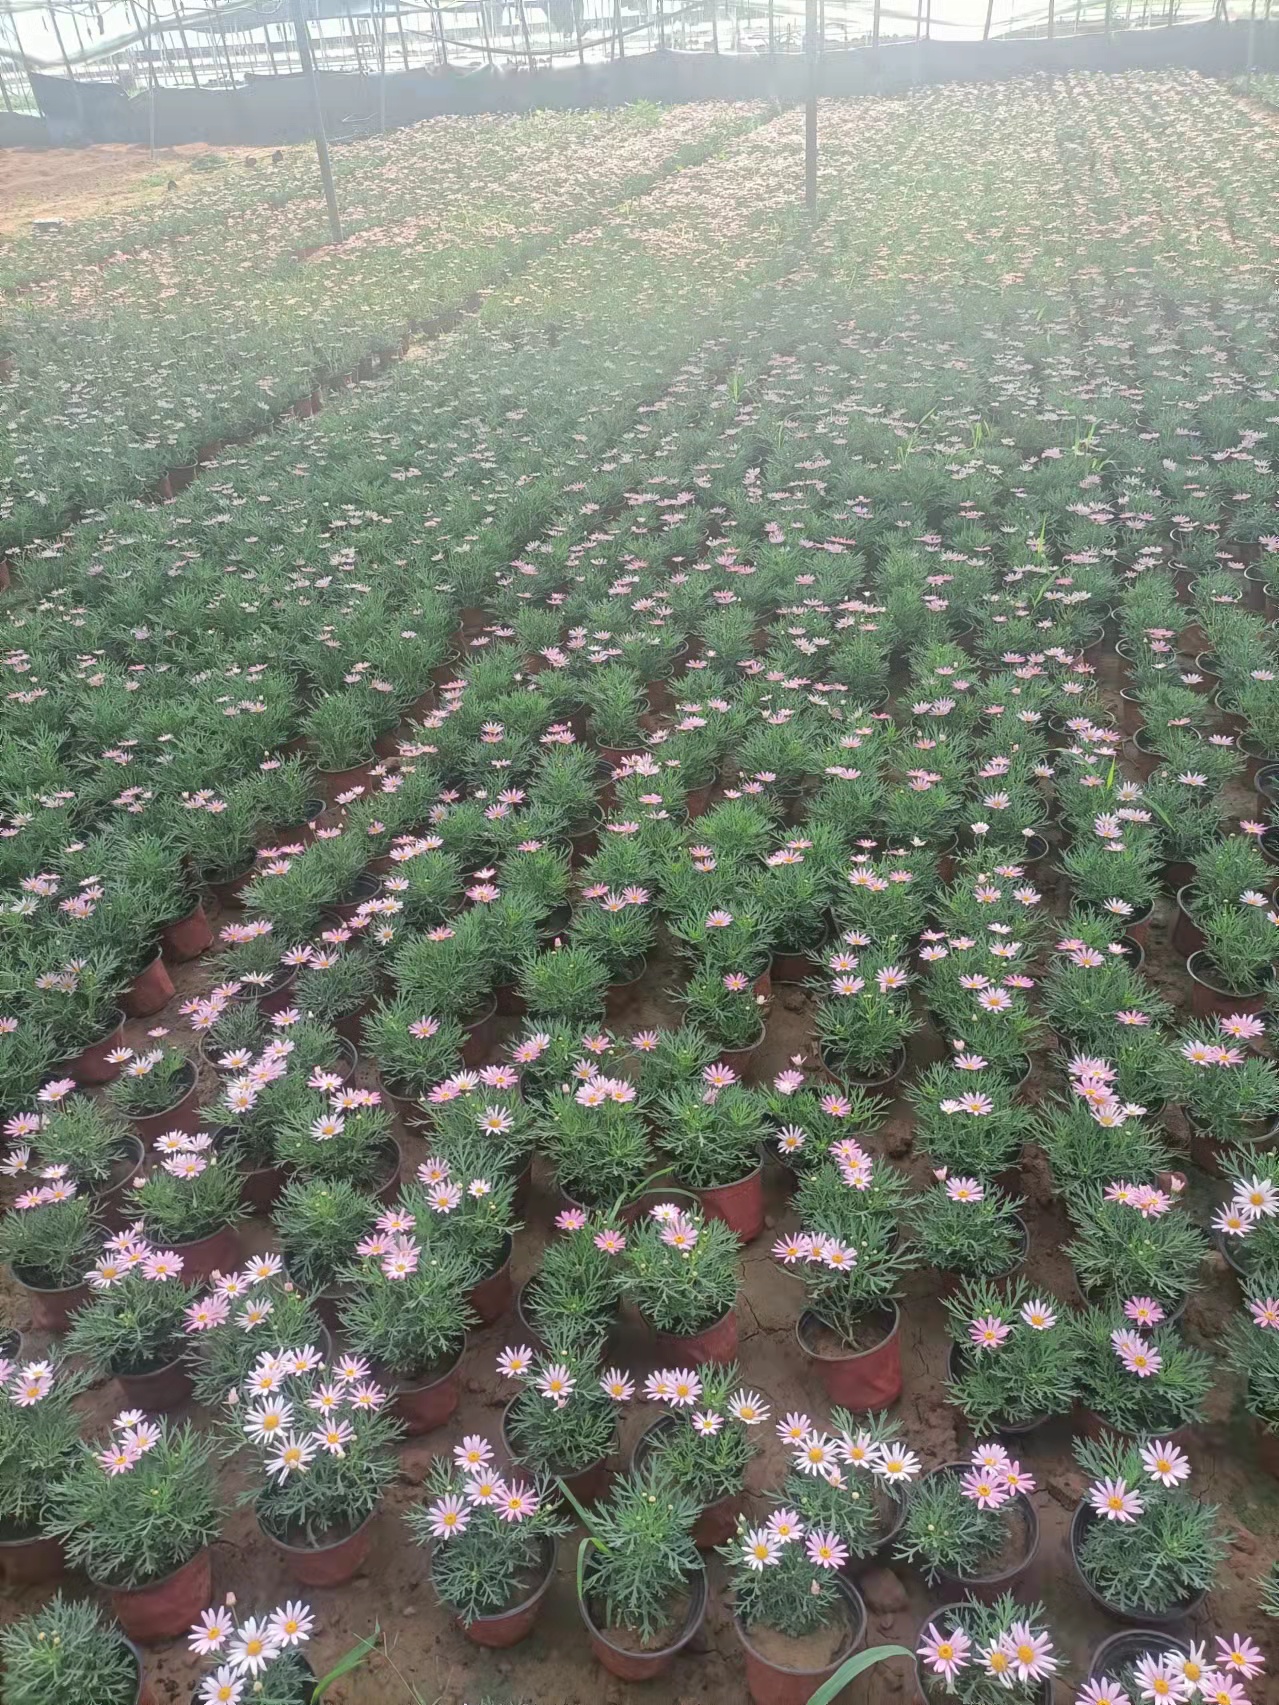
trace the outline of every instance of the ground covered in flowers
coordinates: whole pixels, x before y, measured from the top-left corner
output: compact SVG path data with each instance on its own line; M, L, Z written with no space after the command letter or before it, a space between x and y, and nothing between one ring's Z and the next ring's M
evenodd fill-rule
M1258 105L1194 75L1021 81L823 107L819 220L801 218L802 115L715 107L426 126L342 155L352 238L325 250L307 161L291 150L274 183L209 173L206 196L75 225L55 260L25 241L0 247L9 301L0 530L12 579L3 597L1 1107L12 1142L4 1206L39 1189L40 1121L87 1097L131 1111L76 1064L105 1036L118 1069L163 1046L190 1058L205 1148L146 1137L151 1245L178 1243L169 1192L220 1163L378 1188L389 1137L422 1219L454 1213L447 1180L484 1174L510 1216L517 1290L572 1227L573 1203L632 1246L642 1234L614 1213L675 1149L676 1109L645 1089L658 1036L691 1024L703 1033L661 1088L750 1101L765 1146L762 1223L734 1254L740 1385L769 1405L746 1475L746 1517L763 1522L797 1447L830 1424L828 1395L795 1330L805 1301L821 1309L867 1226L819 1203L817 1188L883 1191L897 1248L902 1385L884 1434L931 1470L990 1438L949 1359L999 1354L1008 1318L1094 1331L1048 1420L1001 1434L1032 1482L1039 1548L1011 1590L1045 1608L1063 1701L1077 1699L1108 1619L1071 1566L1071 1521L1095 1480L1074 1454L1104 1400L1085 1401L1090 1356L1138 1387L1177 1364L1176 1423L1132 1426L1186 1452L1194 1497L1218 1507L1213 1587L1178 1632L1256 1638L1274 1680L1279 1486L1263 1460L1279 1429L1276 1002L1272 989L1278 749L1279 474L1274 468L1279 135ZM478 1434L503 1454L501 1352L531 1339L514 1305L469 1333L448 1425L402 1442L365 1563L341 1588L300 1590L248 1506L230 1504L212 1552L214 1594L268 1610L299 1594L315 1609L317 1669L380 1624L379 1652L333 1695L348 1701L621 1701L628 1690L594 1665L575 1603L569 1542L534 1634L508 1653L478 1650L436 1602L429 1556L405 1526L440 1455ZM741 1648L715 1554L707 1621L653 1693L681 1705L742 1699ZM888 1553L853 1565L875 1639L915 1646L935 1608L959 1596ZM263 1047L314 1015L360 1048L353 1076L325 1041L268 1130L253 1128ZM630 1374L614 1468L653 1419L643 1380L666 1362L631 1297L596 1368ZM168 956L172 993L114 1032L114 1008L198 897L215 937L197 957ZM624 1084L639 1084L640 1145L591 1148L576 1122ZM463 1101L502 1151L434 1168L448 1103ZM186 1705L201 1669L179 1639L146 1657L163 1705ZM242 1260L280 1250L301 1271L308 1248L257 1206L236 1227ZM29 1359L60 1349L8 1267L0 1302ZM915 1673L900 1661L853 1685L850 1700L914 1700ZM102 1377L77 1402L84 1435L101 1442L123 1402ZM1207 945L1240 970L1214 1005L1187 959ZM972 1195L1006 1261L950 1223ZM962 1273L994 1286L964 1319L945 1305ZM226 1014L262 993L262 1033L232 1036ZM397 1221L362 1256L395 1283ZM586 806L551 760L588 751ZM673 1186L718 1184L689 1141ZM327 380L393 349L396 363L332 390ZM243 1455L221 1470L228 1501L256 1481ZM212 1428L221 1406L180 1398L171 1413ZM33 1586L5 1593L5 1622L48 1596ZM167 471L200 465L188 488L152 502ZM320 989L336 962L352 960L348 999ZM547 962L563 942L584 956L565 980ZM531 1187L517 1212L511 1190L531 1149Z

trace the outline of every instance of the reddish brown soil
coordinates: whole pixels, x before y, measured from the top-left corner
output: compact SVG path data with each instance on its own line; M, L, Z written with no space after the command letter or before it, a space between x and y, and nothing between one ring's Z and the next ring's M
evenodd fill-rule
M193 158L213 153L235 159L263 151L249 148L211 148L205 144L187 144L158 149L153 159L147 147L121 144L75 149L0 149L0 234L26 233L33 218L58 216L68 221L98 216L137 202L163 196L168 180L176 180L180 195Z

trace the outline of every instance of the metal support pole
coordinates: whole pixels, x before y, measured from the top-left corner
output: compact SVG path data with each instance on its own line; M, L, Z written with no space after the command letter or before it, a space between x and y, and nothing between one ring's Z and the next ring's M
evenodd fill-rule
M988 41L990 36L994 6L994 0L987 0L987 4L983 34L983 42Z
M619 59L625 59L625 44L621 8L621 0L614 0L615 17L616 25L617 55Z
M338 205L325 132L321 97L309 35L300 0L292 0L292 16L299 54L304 74L308 77L312 99L316 149L334 243L341 243L343 238Z
M818 137L817 114L817 48L818 0L806 0L806 30L807 88L805 126L805 202L809 215L815 215L817 206L817 173Z
M872 20L872 46L878 49L880 38L882 0L874 0Z
M379 128L381 133L385 134L387 113L386 96L386 0L379 0L378 17L379 26L378 35L379 89Z
M199 88L199 80L190 46L183 23L184 14L182 9L181 0L175 0L175 12L179 37L192 79L193 86ZM269 40L269 28L266 32Z
M1049 40L1054 39L1055 33L1055 0L1048 0L1047 29L1047 36Z
M775 57L776 53L775 10L775 0L768 0L768 11L767 15L768 27L768 52L770 58ZM875 0L878 10L879 0Z

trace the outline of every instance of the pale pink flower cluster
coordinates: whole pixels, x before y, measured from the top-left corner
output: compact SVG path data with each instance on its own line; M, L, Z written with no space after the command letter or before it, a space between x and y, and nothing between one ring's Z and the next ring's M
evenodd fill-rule
M976 1647L959 1621L953 1618L948 1629L940 1630L936 1622L929 1622L920 1639L916 1652L922 1665L943 1680L948 1691L954 1691L957 1676L972 1664L980 1664L985 1674L1009 1689L1017 1683L1039 1682L1054 1675L1059 1665L1048 1632L1036 1629L1028 1619L1016 1618L983 1646Z
M239 1705L247 1686L251 1695L261 1691L261 1676L286 1650L298 1648L310 1639L315 1625L312 1610L301 1601L287 1601L267 1616L233 1619L234 1595L228 1595L224 1606L207 1608L189 1631L188 1645L197 1654L226 1660L198 1685L199 1705Z
M90 1287L98 1291L110 1290L129 1272L139 1270L144 1278L157 1283L181 1278L185 1259L174 1250L155 1250L142 1235L142 1222L138 1221L108 1239L103 1247L103 1253L85 1276Z

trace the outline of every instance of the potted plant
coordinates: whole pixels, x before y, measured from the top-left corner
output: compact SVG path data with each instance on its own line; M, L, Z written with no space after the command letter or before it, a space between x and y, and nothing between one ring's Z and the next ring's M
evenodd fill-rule
M378 1228L395 1235L397 1223L406 1231L411 1224L430 1256L445 1249L459 1256L474 1276L467 1293L467 1303L481 1324L491 1324L505 1315L513 1296L511 1273L513 1238L518 1223L513 1219L514 1180L489 1164L496 1157L483 1151L484 1138L469 1132L464 1143L449 1145L455 1161L434 1155L422 1168L434 1181L406 1186Z
M1223 1148L1235 1144L1242 1152L1267 1137L1279 1111L1279 1072L1271 1060L1244 1051L1219 1023L1190 1025L1177 1036L1164 1055L1164 1078L1170 1099L1179 1102L1191 1127L1193 1154L1207 1170L1218 1171Z
M855 1080L874 1088L891 1086L904 1067L906 1039L920 1026L909 1001L910 972L893 954L891 942L885 950L856 959L855 968L834 974L825 985L813 1019L825 1067L835 1078Z
M913 1267L912 1253L899 1242L897 1210L905 1180L882 1162L873 1162L854 1138L844 1138L831 1145L829 1162L804 1175L796 1201L803 1229L798 1235L784 1236L773 1245L773 1255L787 1267L799 1266L806 1302L797 1322L796 1335L802 1352L815 1365L830 1400L853 1410L873 1410L891 1404L901 1392L900 1317L897 1301L903 1276Z
M1164 1307L1152 1296L1132 1296L1119 1306L1083 1310L1072 1327L1079 1347L1078 1396L1086 1423L1097 1433L1102 1423L1121 1435L1140 1437L1156 1434L1175 1437L1202 1419L1214 1379L1212 1360L1204 1352L1185 1342L1173 1326L1164 1324Z
M1279 944L1264 894L1249 890L1260 904L1234 903L1201 911L1195 916L1203 941L1202 948L1190 954L1186 963L1192 986L1192 1009L1200 1016L1260 1011L1263 1007Z
M386 1391L368 1376L367 1362L327 1364L317 1349L307 1344L282 1354L262 1351L237 1402L228 1409L227 1429L245 1453L247 1486L239 1501L252 1504L261 1530L273 1550L302 1584L320 1588L344 1584L357 1572L369 1551L373 1518L398 1469L394 1446L402 1430L388 1410Z
M951 1062L932 1066L909 1085L905 1092L915 1109L915 1145L934 1169L971 1173L984 1182L991 1182L1017 1163L1028 1132L1029 1112L1016 1098L1016 1091L1005 1074L992 1070L981 1056L960 1050Z
M1259 1463L1279 1479L1279 1299L1265 1285L1255 1282L1245 1288L1244 1311L1231 1316L1225 1342L1227 1363L1242 1382L1244 1403L1252 1419Z
M1073 1563L1090 1597L1108 1614L1131 1624L1158 1625L1182 1621L1197 1608L1213 1585L1227 1546L1218 1531L1216 1506L1201 1504L1185 1487L1191 1466L1175 1445L1157 1440L1141 1445L1113 1438L1075 1441L1075 1456L1091 1483L1073 1518L1070 1536Z
M597 954L588 948L569 945L551 948L526 959L520 966L517 981L518 994L532 1018L546 1023L588 1024L604 1013L606 993L611 980L608 964Z
M1251 1151L1236 1150L1232 1159L1223 1158L1223 1171L1231 1189L1227 1204L1214 1222L1217 1245L1237 1274L1267 1284L1279 1283L1279 1152L1254 1147Z
M115 1052L126 1055L119 1075L106 1089L106 1099L115 1110L129 1121L137 1135L145 1142L168 1130L194 1131L197 1123L196 1068L181 1049L160 1046L139 1055L123 1048Z
M767 997L757 992L748 971L738 966L725 971L712 968L700 968L676 994L684 1008L686 1022L701 1031L719 1046L722 1058L727 1055L729 1064L740 1066L764 1038Z
M431 1087L459 1066L465 1036L461 1026L451 1017L436 1018L420 1010L402 996L392 1001L379 1003L363 1018L363 1041L377 1061L383 1086L402 1115L418 1112L411 1104L420 1101Z
M444 1425L458 1406L458 1372L469 1328L477 1320L465 1297L476 1276L474 1264L458 1250L429 1243L422 1249L409 1237L397 1233L357 1245L358 1260L342 1272L348 1290L338 1309L348 1348L372 1361L380 1377L394 1383L392 1411L409 1434L421 1434Z
M52 1486L45 1532L62 1540L70 1566L82 1569L91 1582L110 1593L112 1606L127 1634L144 1645L184 1634L211 1593L210 1548L220 1529L222 1517L212 1438L185 1424L179 1428L162 1419L154 1423L121 1416L104 1446L82 1443L75 1464Z
M971 1176L947 1174L912 1202L911 1228L921 1257L944 1274L970 1279L999 1278L1011 1272L1025 1256L1027 1245L1026 1229L1017 1211L1021 1202Z
M68 1600L60 1593L34 1613L14 1621L0 1632L0 1676L7 1705L79 1705L91 1699L95 1705L154 1705L154 1695L144 1677L140 1654L121 1630L106 1620L99 1606L87 1600Z
M590 1342L603 1338L615 1320L623 1288L622 1264L618 1258L626 1247L626 1232L605 1220L594 1222L583 1219L546 1247L539 1271L522 1286L518 1301L519 1319L526 1330L545 1344L553 1334L562 1341Z
M948 1392L977 1434L1026 1432L1050 1417L1068 1413L1074 1401L1079 1384L1081 1348L1070 1317L1055 1297L1034 1293L1023 1278L999 1286L987 1281L966 1281L944 1300L952 1337Z
M806 1705L817 1686L831 1679L864 1639L867 1621L865 1604L854 1586L841 1571L851 1554L837 1532L809 1516L807 1511L778 1505L766 1525L749 1528L719 1550L726 1563L733 1604L735 1632L745 1651L747 1690L754 1705Z
M743 1244L752 1241L763 1228L762 1146L768 1127L762 1102L749 1090L737 1084L715 1091L702 1081L668 1091L656 1104L662 1149L678 1182L696 1194L704 1215L724 1221Z
M10 1268L17 1283L28 1296L36 1327L53 1331L64 1330L72 1314L88 1297L84 1276L101 1247L101 1230L92 1217L89 1201L75 1194L75 1187L57 1180L20 1193L0 1224L0 1257Z
M544 1353L535 1354L526 1347L508 1348L498 1357L498 1370L504 1377L521 1381L523 1388L508 1403L502 1417L503 1444L514 1462L528 1466L540 1476L559 1478L579 1500L593 1501L603 1496L608 1480L607 1460L617 1445L616 1394L630 1384L619 1370L602 1370L600 1339L590 1343L552 1333Z
M597 1071L575 1089L566 1084L550 1091L542 1105L542 1138L545 1152L554 1165L560 1190L571 1202L602 1213L637 1196L655 1168L647 1126L639 1108L634 1084L605 1076Z
M1133 1295L1151 1295L1160 1301L1170 1313L1178 1308L1197 1283L1200 1267L1208 1248L1207 1239L1172 1191L1119 1179L1091 1191L1071 1208L1077 1236L1065 1247L1085 1294L1095 1302L1116 1304Z
M41 1529L48 1510L50 1486L71 1466L79 1444L79 1417L72 1404L89 1384L83 1373L53 1359L21 1363L0 1355L0 1576L11 1585L37 1584L59 1578L64 1564L60 1542L44 1536Z
M741 1511L746 1470L757 1449L750 1431L768 1419L769 1409L759 1394L741 1387L738 1365L703 1364L695 1369L658 1369L645 1381L645 1396L668 1409L649 1425L634 1446L631 1457L631 1472L641 1472L653 1461L659 1461L672 1482L697 1499L700 1511L692 1536L701 1551L725 1543L736 1527Z
M578 1606L597 1659L610 1673L623 1680L649 1680L664 1673L699 1630L706 1611L707 1589L704 1568L691 1534L699 1511L693 1497L672 1485L658 1463L646 1472L618 1478L608 1501L582 1514L589 1532L578 1550Z
M94 1212L106 1222L117 1222L124 1197L138 1171L143 1155L142 1143L106 1105L104 1099L72 1093L54 1104L46 1101L44 1114L19 1115L12 1122L19 1142L3 1163L8 1176L53 1182L70 1180L90 1199Z
M568 935L570 946L594 956L606 967L611 988L628 984L642 974L646 958L655 941L656 921L648 902L648 891L637 885L618 892L606 888L602 894L592 890L574 912Z
M937 1705L953 1699L961 1705L991 1705L996 1699L1014 1705L1052 1705L1054 1676L1060 1668L1040 1603L1024 1605L1006 1593L990 1603L971 1597L933 1612L921 1632L916 1651L916 1672L920 1696L925 1705ZM1089 1700L1086 1705L1109 1705L1101 1700Z
M430 1576L438 1597L473 1643L487 1648L509 1648L530 1634L554 1578L559 1539L571 1525L559 1515L551 1483L540 1479L531 1484L501 1479L492 1467L493 1447L478 1435L469 1437L448 1456L433 1457L424 1485L426 1501L405 1512L410 1533L419 1544L430 1546Z
M359 1241L372 1230L380 1208L375 1199L342 1180L307 1179L291 1181L282 1192L273 1218L288 1275L293 1283L317 1299L333 1289Z
M344 1182L385 1195L393 1195L398 1185L401 1161L399 1148L391 1130L391 1114L382 1104L379 1091L326 1084L324 1088L311 1090L285 1110L274 1138L275 1163L297 1176Z
M189 1136L179 1132L155 1140L161 1160L132 1191L131 1204L140 1218L144 1236L170 1244L181 1259L188 1278L207 1278L214 1272L234 1269L239 1255L239 1240L236 1228L247 1212L241 1200L240 1177L234 1165L214 1152L210 1135L198 1133Z
M188 1642L191 1649L208 1662L211 1673L198 1685L191 1705L237 1705L246 1687L271 1705L313 1705L322 1690L301 1650L314 1631L314 1617L308 1605L298 1601L287 1601L267 1615L234 1616L235 1594L230 1594L225 1605L206 1608L191 1629Z
M902 1527L894 1543L894 1555L917 1566L931 1586L941 1580L989 1603L1027 1568L1037 1551L1039 1536L1038 1518L1028 1495L1034 1488L1033 1478L998 1444L979 1444L966 1462L947 1464L924 1475L909 1490Z
M659 1356L685 1363L708 1361L727 1363L734 1359L737 1345L736 1299L740 1254L739 1242L724 1221L703 1219L699 1213L685 1212L674 1202L658 1202L638 1224L629 1238L625 1258L625 1291L656 1335Z
M173 1250L154 1249L139 1240L116 1258L122 1270L113 1276L99 1266L90 1277L96 1294L78 1314L66 1339L69 1352L80 1356L103 1377L116 1378L127 1406L156 1411L173 1407L190 1395L191 1383L182 1361L185 1316L196 1297L196 1288L182 1279L182 1260Z
M185 1357L196 1400L207 1408L216 1408L245 1389L253 1368L263 1353L282 1354L294 1345L323 1343L325 1329L312 1301L285 1279L280 1256L270 1253L252 1259L238 1274L225 1275L187 1310L183 1328L186 1334Z

